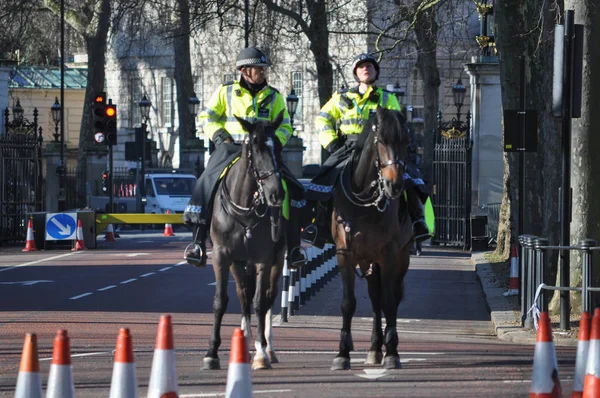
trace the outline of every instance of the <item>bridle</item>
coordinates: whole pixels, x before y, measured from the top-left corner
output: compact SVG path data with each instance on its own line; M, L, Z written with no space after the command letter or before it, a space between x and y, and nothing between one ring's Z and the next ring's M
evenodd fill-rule
M350 161L346 166L342 168L340 182L344 195L353 205L361 207L370 207L374 206L380 212L385 212L389 203L389 199L384 190L384 181L382 171L387 167L394 165L399 165L405 168L405 162L397 156L385 162L382 162L377 146L379 145L379 127L377 123L373 123L372 128L374 138L373 141L373 148L377 155L375 162L375 167L377 171L377 178L370 183L370 189L376 188L368 198L361 198L360 194L353 192L351 186L347 187L345 183L344 173L351 163Z

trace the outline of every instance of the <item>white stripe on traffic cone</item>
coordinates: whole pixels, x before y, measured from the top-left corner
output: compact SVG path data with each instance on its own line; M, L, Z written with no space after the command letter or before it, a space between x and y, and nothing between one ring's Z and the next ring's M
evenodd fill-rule
M164 231L163 236L175 236L175 233L174 235L172 224L166 222ZM170 210L167 210L166 214L171 214Z
M510 269L509 290L502 294L505 296L511 296L519 294L519 262L517 246L513 244L511 247L511 264Z
M241 328L235 328L232 337L226 391L226 398L252 398L252 385L251 378L250 359L247 342L243 332Z
M129 329L121 328L117 339L114 362L110 393L110 398L137 398L137 386L136 373L133 354L133 345Z
M23 252L30 251L36 251L38 250L35 245L34 235L33 228L32 220L30 219L29 218L28 222L26 238L26 245L24 249L22 250Z
M74 384L72 376L72 369L70 353L70 344L68 335L66 330L59 330L54 340L53 353L48 381L46 398L73 398L75 395Z
M600 308L596 308L592 317L591 326L590 339L583 390L583 397L586 398L596 397L600 396Z
M79 219L77 223L76 238L76 242L75 247L71 250L74 251L87 250L86 246L85 248L83 229L82 228L82 221Z
M157 335L148 390L148 398L160 398L177 397L178 388L175 362L175 358L171 317L170 315L162 315L160 318Z
M106 229L105 240L107 242L115 243L117 242L115 238L113 225L111 224L109 224Z
M32 333L28 333L25 337L16 388L14 398L42 398L42 390L36 334Z
M530 389L530 398L561 398L561 387L558 372L558 365L553 342L550 318L548 312L541 312L539 320L539 327L537 333L535 349L534 353L532 382Z
M573 385L572 398L577 398L582 397L583 391L584 379L586 370L588 354L590 333L590 325L591 321L589 312L582 312L579 327L578 343L577 347L575 371Z

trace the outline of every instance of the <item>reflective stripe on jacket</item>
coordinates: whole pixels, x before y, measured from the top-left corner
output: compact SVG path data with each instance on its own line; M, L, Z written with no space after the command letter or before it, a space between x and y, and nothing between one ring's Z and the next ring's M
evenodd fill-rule
M338 138L337 128L342 135L358 134L361 133L364 124L376 109L378 104L384 108L391 109L400 110L401 108L395 95L377 87L370 86L364 94L360 95L356 87L344 93L335 92L331 98L321 109L319 114L316 119L316 131L319 136L319 141L324 149L333 141Z
M241 86L237 80L233 82L223 85L214 93L199 117L205 134L212 140L215 132L223 128L229 132L234 140L241 141L246 133L234 116L238 116L252 123L261 120L272 121L277 117L280 111L284 112L282 123L276 131L277 136L284 146L293 132L284 98L277 90L267 85L253 97L249 91Z

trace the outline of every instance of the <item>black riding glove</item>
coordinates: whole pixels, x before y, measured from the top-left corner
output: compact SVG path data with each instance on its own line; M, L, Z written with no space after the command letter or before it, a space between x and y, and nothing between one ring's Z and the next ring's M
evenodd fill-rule
M217 147L221 145L221 144L225 142L232 143L233 139L231 135L224 129L218 129L213 135L212 140L214 143L216 148Z
M343 145L340 141L339 139L336 139L330 143L325 149L331 154L332 154L342 147Z

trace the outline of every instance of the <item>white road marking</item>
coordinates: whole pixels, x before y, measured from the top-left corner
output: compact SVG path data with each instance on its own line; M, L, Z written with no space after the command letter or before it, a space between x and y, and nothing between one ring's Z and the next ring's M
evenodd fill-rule
M34 285L40 283L51 283L55 281L45 280L32 280L30 281L22 281L4 282L0 282L0 284L10 285L13 284L19 284L23 286L29 286Z
M118 287L115 285L110 285L108 286L107 286L103 288L97 289L97 291L104 291L114 288Z
M216 280L215 282L209 283L208 286L216 286ZM229 283L235 283L235 280L228 280Z
M161 269L158 270L158 272L163 272L168 270L172 268L170 265L169 267L165 267Z
M70 298L70 300L75 300L94 294L89 292L87 293L86 293L76 296Z
M16 268L32 265L60 258L77 254L81 253L83 252L71 252L73 253L69 253L56 256L42 259L17 265L6 268L4 268L0 269L0 272L4 272Z
M365 374L357 374L355 375L362 378L373 379L377 379L382 377L386 375L386 369L364 369Z
M150 255L150 253L129 253L131 254L126 254L126 257L134 257L141 256Z
M155 274L155 272L149 272L151 273L146 273L139 276L141 277L147 277Z
M179 394L178 396L181 398L186 398L217 397L225 396L225 393L202 393L198 394ZM252 390L252 394L265 394L282 393L293 392L296 390L286 389L278 389L274 390Z
M137 278L134 278L130 279L120 282L120 284L127 284L133 282L137 280Z

